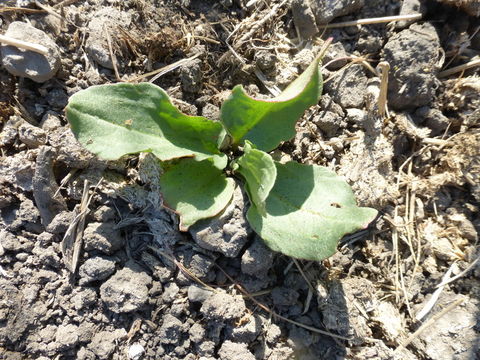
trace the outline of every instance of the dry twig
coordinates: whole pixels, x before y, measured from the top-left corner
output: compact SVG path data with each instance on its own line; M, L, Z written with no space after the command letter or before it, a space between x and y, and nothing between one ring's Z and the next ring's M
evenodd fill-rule
M393 21L418 20L422 18L422 14L410 14L406 15L391 16L372 18L341 22L337 23L333 23L319 26L319 29L326 28L336 28L352 26L373 24L393 22Z
M11 37L3 35L0 35L0 43L17 47L18 48L35 52L41 54L45 56L48 54L48 50L45 46L38 44L27 42L21 40L15 39Z

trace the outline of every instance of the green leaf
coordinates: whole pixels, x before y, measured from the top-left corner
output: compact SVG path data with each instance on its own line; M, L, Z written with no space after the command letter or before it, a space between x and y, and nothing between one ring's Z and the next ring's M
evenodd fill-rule
M217 149L224 130L221 123L212 121L203 117L189 116L183 114L172 105L166 92L159 87L149 83L131 84L121 83L119 84L94 86L76 93L71 97L66 110L67 118L71 125L72 130L81 144L100 157L107 160L113 160L127 154L142 152L151 152L162 161L183 157L195 157L200 160L216 155L226 157Z
M246 182L245 186L251 202L255 204L256 208L263 214L265 211L265 201L274 185L277 174L277 170L274 161L270 155L260 150L253 148L251 143L247 140L245 143L244 154L234 163L238 166L237 171L242 175Z
M214 165L212 160L208 159L199 162L192 159L181 159L175 165L170 165L160 177L160 183L165 206L175 211L180 216L180 230L185 231L198 220L215 216L223 210L228 204L233 196L234 186L234 180L231 178L226 178L224 174Z
M247 214L247 218L252 227L271 249L293 257L319 261L330 256L335 253L338 241L345 235L367 227L370 222L375 218L377 211L373 209L357 207L353 193L348 184L329 169L315 165L306 165L293 162L282 164L275 162L277 170L277 176L275 184L266 201L266 214L263 215L256 205L252 204Z
M221 119L226 129L231 136L234 144L240 144L242 140L249 140L259 149L267 152L273 150L283 141L288 140L295 135L295 123L310 106L317 104L322 92L322 77L319 67L320 57L317 57L307 69L278 96L270 100L257 100L249 97L240 85L234 88L231 95L223 104L221 108Z

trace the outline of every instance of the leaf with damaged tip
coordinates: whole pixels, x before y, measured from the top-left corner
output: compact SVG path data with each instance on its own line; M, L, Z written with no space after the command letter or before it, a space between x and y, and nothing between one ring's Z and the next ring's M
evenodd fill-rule
M221 108L221 120L232 139L234 144L240 145L243 140L249 140L260 150L269 152L274 149L283 141L291 139L295 134L295 123L308 108L318 103L322 90L322 77L319 65L321 58L317 57L307 69L278 96L269 100L258 100L248 96L242 86L238 85L233 90L231 95L223 104Z

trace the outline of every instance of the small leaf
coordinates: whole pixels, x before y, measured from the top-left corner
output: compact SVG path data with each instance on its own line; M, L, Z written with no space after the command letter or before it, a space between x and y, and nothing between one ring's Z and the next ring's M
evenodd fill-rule
M265 201L274 185L277 174L277 170L274 161L270 155L260 150L253 148L251 143L248 140L245 142L244 153L236 162L238 166L237 170L244 178L246 182L245 186L251 202L254 203L258 210L263 214L265 210Z
M256 205L252 204L247 214L247 218L252 227L271 249L293 257L319 261L334 254L339 240L345 235L367 227L370 222L375 218L377 211L373 209L357 207L352 190L345 181L328 169L317 165L306 165L293 162L282 164L275 162L277 170L276 182L266 201L266 214L263 215Z
M76 93L71 97L66 110L67 118L70 123L73 132L82 145L105 160L113 160L127 154L142 152L151 152L162 161L183 157L195 157L200 160L216 155L225 157L218 149L219 142L224 130L221 123L212 121L203 117L189 116L183 114L172 105L166 92L159 87L149 83L131 84L122 83L118 84L94 86Z
M221 108L221 119L232 139L234 144L240 144L242 140L249 140L259 149L267 152L273 150L283 141L288 140L295 135L295 123L310 106L317 104L322 92L322 76L319 68L320 56L312 62L308 68L277 97L270 100L257 100L249 97L240 85L234 88L231 95L223 104Z
M166 171L160 176L160 184L165 206L175 211L180 217L180 230L185 231L198 220L215 216L223 210L228 204L233 196L234 186L234 180L231 178L226 178L224 174L214 165L212 160L208 159L199 162L192 159L181 159L178 163L167 167Z

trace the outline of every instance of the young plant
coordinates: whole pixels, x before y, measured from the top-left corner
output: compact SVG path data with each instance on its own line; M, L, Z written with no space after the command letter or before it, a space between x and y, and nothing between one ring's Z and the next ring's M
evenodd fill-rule
M307 108L318 103L323 88L318 56L305 71L278 96L270 100L257 100L247 95L241 86L236 86L221 108L221 121L217 122L198 116L187 116L174 107L165 91L150 83L130 84L124 83L109 85L93 86L77 93L70 98L66 113L73 132L81 144L104 160L114 160L128 154L151 152L160 160L164 171L160 179L161 189L165 206L173 210L179 215L181 231L185 231L198 220L212 217L220 213L232 199L235 183L232 178L226 176L226 170L242 180L250 200L247 218L253 229L271 249L293 257L314 260L321 260L335 253L338 241L345 235L367 227L377 214L375 209L357 207L352 191L345 181L325 167L289 162L283 164L273 160L269 152L278 147L281 142L291 139L295 134L295 124ZM238 153L244 151L237 159L229 159L225 153Z

